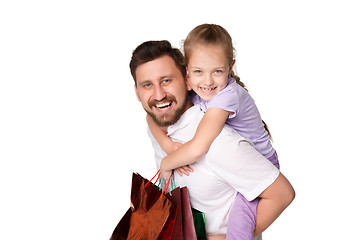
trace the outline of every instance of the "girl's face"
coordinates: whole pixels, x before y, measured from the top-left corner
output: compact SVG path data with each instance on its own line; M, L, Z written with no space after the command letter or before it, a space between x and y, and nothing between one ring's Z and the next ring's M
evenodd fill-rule
M230 66L229 64L224 50L221 46L213 45L207 46L199 45L195 45L189 58L187 69L188 73L187 82L188 90L192 90L204 100L207 101L211 100L214 96L227 86L228 77L234 62Z

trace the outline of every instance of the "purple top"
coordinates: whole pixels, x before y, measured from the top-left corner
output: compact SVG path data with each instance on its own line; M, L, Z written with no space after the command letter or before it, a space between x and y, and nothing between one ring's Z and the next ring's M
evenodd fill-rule
M273 155L275 151L270 141L268 133L264 127L260 114L252 98L246 90L238 84L236 82L233 78L229 78L227 86L209 101L205 101L195 94L191 97L194 104L200 104L201 110L205 112L208 108L220 108L233 113L229 115L229 117L225 123L236 130L240 135L251 140L258 151L267 158Z

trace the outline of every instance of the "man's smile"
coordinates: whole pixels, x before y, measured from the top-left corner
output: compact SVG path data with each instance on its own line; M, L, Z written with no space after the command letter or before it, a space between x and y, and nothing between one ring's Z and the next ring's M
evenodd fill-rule
M156 104L154 105L157 109L161 110L165 110L170 107L171 107L171 106L173 102L171 101L167 102L165 102Z

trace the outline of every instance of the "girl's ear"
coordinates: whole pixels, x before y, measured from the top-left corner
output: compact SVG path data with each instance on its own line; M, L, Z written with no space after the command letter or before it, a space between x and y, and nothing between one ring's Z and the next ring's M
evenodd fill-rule
M232 70L236 60L234 58L231 64L230 63L229 72L229 76Z

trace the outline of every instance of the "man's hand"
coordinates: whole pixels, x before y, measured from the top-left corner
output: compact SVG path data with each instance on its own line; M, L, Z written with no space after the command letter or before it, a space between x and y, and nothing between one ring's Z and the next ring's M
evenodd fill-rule
M165 170L160 168L160 174L163 179L167 181L169 180L173 172L172 170L168 171Z

